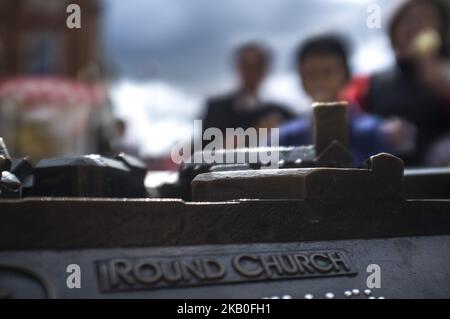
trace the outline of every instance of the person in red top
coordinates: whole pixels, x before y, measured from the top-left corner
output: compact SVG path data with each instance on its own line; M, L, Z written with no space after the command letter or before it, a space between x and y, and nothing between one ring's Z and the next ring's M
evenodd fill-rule
M390 23L389 30L389 35L396 58L396 65L388 71L366 77L355 78L343 94L344 98L358 105L363 111L387 118L397 116L406 120L415 125L417 129L416 151L403 158L408 166L418 166L438 163L430 152L441 139L448 139L450 132L450 65L446 44L448 25L448 19L445 6L442 2L435 0L408 0L397 10ZM446 153L450 164L450 149Z

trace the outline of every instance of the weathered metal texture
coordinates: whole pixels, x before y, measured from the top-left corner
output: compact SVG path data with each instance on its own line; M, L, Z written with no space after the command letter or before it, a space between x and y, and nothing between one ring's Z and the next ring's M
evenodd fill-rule
M181 198L185 200L191 200L191 183L194 178L200 174L219 171L242 170L257 170L275 164L265 161L262 157L267 154L268 149L277 153L279 161L277 164L280 168L291 168L310 167L314 166L316 155L314 146L310 146L269 148L264 150L256 148L248 148L232 150L218 150L216 156L218 162L213 164L204 162L203 157L203 152L197 152L192 155L191 162L184 163L180 169L178 182L174 185L164 185L168 190L164 193L172 197Z
M11 166L11 159L8 151L4 142L0 136L0 198L20 198L22 195L22 188L20 182L15 175L10 172Z
M23 196L27 196L27 190L32 189L30 188L34 186L34 176L33 172L34 168L30 162L27 158L24 158L20 159L16 159L12 161L11 168L11 173L12 173L21 181L23 189Z
M3 156L3 158L10 159L12 159L11 158L5 143L3 139L3 138L0 137L0 156Z
M367 164L368 169L332 168L274 169L258 170L225 171L202 174L198 175L192 182L192 200L197 201L223 201L237 199L316 199L327 200L332 199L351 200L355 197L361 199L382 199L386 200L403 197L403 161L389 154L380 154L370 158Z
M16 176L11 173L7 171L4 171L0 172L0 198L21 198L22 194L21 182L18 180Z
M441 199L450 198L450 168L433 168L429 169L414 169L406 170L404 176L405 192L407 198L424 199Z
M112 161L95 155L43 161L34 168L25 161L15 161L12 166L4 144L0 143L0 171L12 181L17 175L16 186L23 187L25 195L43 197L0 201L0 297L123 298L135 297L152 298L259 298L263 297L292 298L448 298L450 294L450 209L449 174L430 171L408 171L403 179L402 161L386 153L372 157L363 169L351 168L351 157L345 147L347 141L344 104L315 106L316 123L315 146L278 149L280 170L269 171L261 160L251 164L245 157L262 155L263 149L224 151L221 155L244 156L244 163L224 164L188 164L181 169L178 182L161 188L158 194L169 193L179 199L126 199L122 197L146 197L143 185L144 167L137 161L122 155ZM366 289L367 265L381 266L383 287L372 291ZM68 264L78 264L82 270L82 289L69 289L66 284ZM191 198L192 179L195 202L182 201ZM167 275L168 268L180 272ZM405 181L406 197L403 192Z
M40 196L47 197L101 197L108 198L112 197L121 198L139 198L146 197L146 193L144 185L145 170L131 158L122 155L116 160L105 158L98 155L89 155L66 158L62 158L48 159L40 161L33 170L34 184L32 188L28 189L27 195L36 197Z
M168 188L167 194L171 196L178 193L181 198L185 200L192 200L191 182L200 174L215 172L240 171L254 171L270 167L274 167L272 162L266 162L261 159L263 156L267 156L267 152L277 152L279 161L275 164L280 169L322 167L353 167L353 162L352 157L348 150L338 141L331 141L324 150L318 154L314 145L295 147L280 147L276 148L224 150L217 151L220 164L209 164L203 162L203 152L198 152L193 154L192 159L193 163L187 163L182 166L180 170L178 182L174 185L166 185ZM229 159L233 159L230 163Z
M0 251L0 284L4 297L17 298L187 298L300 298L325 299L332 295L335 299L402 298L448 298L450 294L450 254L449 250L450 236L435 236L363 240L296 242L281 244L257 244L185 247L90 249L82 250ZM68 274L65 270L69 264L78 264L81 269L81 289L69 289L66 284ZM366 281L369 275L367 267L374 264L379 265L381 274L381 288L368 289ZM335 259L337 268L330 269L331 263L320 256L331 252L346 257L349 268ZM222 275L213 278L213 273L218 274L219 268L210 268L209 275L201 264L214 261L223 267ZM310 256L303 260L303 266L289 267L288 256ZM176 265L181 266L182 278L175 275ZM185 272L187 266L197 271ZM318 258L314 264L312 257L314 253ZM319 259L321 267L317 267Z
M314 142L316 150L318 154L322 153L333 141L337 141L346 148L348 145L348 137L347 116L348 102L334 102L332 103L317 103L313 104L314 122Z
M0 172L3 171L8 171L10 169L11 163L10 159L5 156L6 155L0 154Z
M434 235L450 234L450 201L414 201L365 199L361 200L355 199L351 201L345 200L304 200L254 200L218 203L186 203L179 200L127 200L63 199L28 199L17 201L0 201L0 212L4 223L0 223L0 249L66 249L73 248L149 246L192 245L331 240L346 239Z

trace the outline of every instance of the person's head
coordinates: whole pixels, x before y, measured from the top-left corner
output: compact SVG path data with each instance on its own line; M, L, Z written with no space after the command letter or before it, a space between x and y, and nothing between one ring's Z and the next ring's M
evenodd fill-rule
M391 43L397 57L401 59L411 59L415 57L412 46L415 40L422 33L426 31L433 31L440 35L440 39L442 43L446 43L446 38L448 26L448 19L445 6L440 0L407 0L404 4L400 6L392 17L389 27L389 35ZM439 54L444 54L445 46L442 44L442 50Z
M240 88L246 92L255 93L257 92L267 73L270 62L270 55L267 49L263 45L256 43L249 43L239 47L235 53L235 62L240 81Z
M348 55L346 43L341 37L334 35L324 35L311 38L301 44L297 51L296 58L296 63L297 71L300 75L305 92L316 102L328 102L335 101L339 93L346 85L350 81L351 73L348 63Z

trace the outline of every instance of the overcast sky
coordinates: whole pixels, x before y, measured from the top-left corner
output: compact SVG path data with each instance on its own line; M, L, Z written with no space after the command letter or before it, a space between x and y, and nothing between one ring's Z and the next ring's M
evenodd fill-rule
M382 25L386 26L392 7L401 0L205 0L104 0L104 10L103 29L106 53L109 66L117 71L121 78L134 81L116 87L115 98L121 101L119 108L129 116L129 101L142 104L141 109L147 113L153 123L172 117L191 118L201 110L202 102L206 96L231 90L235 84L231 64L231 51L238 45L249 40L264 41L274 52L274 64L263 93L270 98L277 99L291 106L294 110L303 111L308 107L292 68L294 50L302 40L314 34L332 31L347 35L353 44L354 52L352 64L356 73L367 73L387 67L393 62L390 48L383 29L369 29L366 25L368 5L375 2L382 8ZM141 102L146 99L140 94L140 99L132 98L138 86L147 93L147 102ZM185 102L177 102L176 97L182 98Z
M367 8L370 3L377 3L383 8L383 18L388 14L395 0L379 0L375 1L355 0L131 0L105 0L104 27L106 51L111 65L124 75L141 78L155 78L179 85L196 93L211 93L216 89L230 83L232 74L230 70L230 52L237 44L254 39L266 42L274 51L276 59L273 73L286 72L292 67L292 52L301 40L312 34L324 31L334 31L346 34L354 41L356 49L364 49L373 46L381 46L381 54L373 54L363 63L361 59L355 62L356 71L367 71L385 64L391 58L385 54L386 44L381 36L383 31L366 28Z

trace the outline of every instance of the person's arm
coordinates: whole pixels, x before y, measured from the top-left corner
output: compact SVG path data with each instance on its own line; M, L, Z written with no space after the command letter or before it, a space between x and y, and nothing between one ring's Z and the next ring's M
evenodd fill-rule
M447 116L450 123L450 61L445 60L440 58L425 58L419 63L419 68L421 79L446 101L446 108L444 112Z
M349 128L350 132L350 142L352 150L364 160L371 156L381 152L393 153L395 155L402 155L407 154L415 150L416 145L415 143L417 131L414 126L405 120L398 118L392 118L384 119L380 117L368 114L352 114L350 118Z
M392 152L391 147L382 136L380 133L380 127L383 121L383 119L379 117L366 114L354 114L349 117L349 128L350 146L353 152L358 154L364 160L371 156L381 152Z

